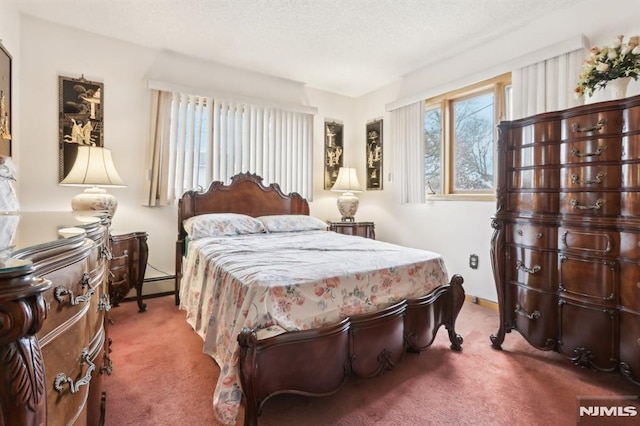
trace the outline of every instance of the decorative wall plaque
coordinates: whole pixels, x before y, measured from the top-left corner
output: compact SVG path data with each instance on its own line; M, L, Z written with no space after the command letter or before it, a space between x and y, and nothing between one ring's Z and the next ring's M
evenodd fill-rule
M343 124L335 121L325 121L325 153L324 158L325 166L324 189L329 190L332 188L336 181L340 167L343 165Z

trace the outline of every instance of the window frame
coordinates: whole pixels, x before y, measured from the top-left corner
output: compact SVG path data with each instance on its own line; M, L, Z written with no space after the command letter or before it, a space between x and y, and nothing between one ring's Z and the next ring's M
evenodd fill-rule
M512 85L511 73L509 72L471 85L429 98L424 101L424 112L439 106L442 118L441 131L441 193L431 193L429 185L425 184L425 201L439 200L490 201L496 201L497 165L497 123L508 119L508 101L505 89ZM494 184L493 189L487 190L459 191L453 188L454 182L455 150L453 138L453 102L468 99L491 91L494 95L494 123L493 134L494 138L493 155L494 160L493 175Z

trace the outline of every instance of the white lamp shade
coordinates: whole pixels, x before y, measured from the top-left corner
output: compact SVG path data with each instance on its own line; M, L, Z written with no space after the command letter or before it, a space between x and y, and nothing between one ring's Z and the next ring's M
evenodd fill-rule
M339 169L338 176L334 185L331 190L341 192L361 192L362 190L359 182L357 177L357 173L355 168L349 168L343 167Z
M78 146L77 155L74 163L71 169L67 175L60 183L60 185L79 186L86 186L91 185L107 187L125 187L124 183L118 174L114 166L110 150L101 147L85 146Z
M80 221L85 216L90 220L95 216L106 216L111 218L117 208L117 199L112 195L107 193L105 189L98 187L125 187L124 183L118 174L113 163L110 150L101 147L79 146L75 162L68 174L59 184L66 186L90 186L84 192L77 195L72 199L72 209Z

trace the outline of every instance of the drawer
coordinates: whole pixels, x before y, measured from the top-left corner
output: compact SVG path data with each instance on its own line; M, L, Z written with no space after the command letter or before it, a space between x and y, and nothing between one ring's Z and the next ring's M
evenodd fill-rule
M539 166L550 166L559 165L560 163L559 156L560 158L559 144L556 143L552 144L541 144L512 149L510 154L512 158L512 165L517 168Z
M87 265L86 258L83 259L63 268L44 275L44 277L52 281L52 286L44 294L44 298L49 308L47 319L38 333L39 337L45 335L78 313L89 302L93 292L89 284L90 279L90 275L87 270Z
M560 334L558 344L558 351L570 359L576 364L589 366L598 369L612 371L617 367L618 352L617 347L617 329L618 325L617 318L618 314L615 309L604 309L600 306L572 301L561 297L559 301Z
M628 262L620 262L620 304L626 308L631 309L640 314L640 265Z
M548 121L546 122L539 122L518 128L512 128L509 132L509 146L519 146L537 143L556 141L560 140L560 121Z
M617 300L618 276L619 272L618 262L610 260L577 258L561 254L559 256L560 291L566 293L588 298L591 298L593 302L609 303L615 303Z
M633 135L625 135L622 139L622 157L621 157L623 161L636 160L640 157L640 134L635 134Z
M88 269L93 275L95 270L96 271L105 267L105 257L103 253L103 245L96 245L90 252L88 259Z
M635 163L633 164L623 164L621 167L621 176L620 183L623 189L632 190L640 190L640 164Z
M68 383L61 383L61 392L54 387L58 374L63 374L75 383L86 375L89 367L87 363L81 364L83 349L88 349L89 338L88 325L85 315L73 318L74 321L66 324L57 330L55 338L44 340L42 350L47 390L48 425L68 425L84 407L88 392L89 385L80 386L77 393L72 393Z
M640 216L640 192L621 192L620 196L621 210L621 215L623 216L636 218Z
M621 168L616 165L589 165L585 166L575 166L562 168L560 172L560 188L564 188L572 190L578 190L582 189L586 190L597 191L604 188L609 189L615 189L619 188L621 181Z
M556 260L557 256L554 252L534 250L515 246L509 246L506 265L506 277L507 281L519 283L532 288L553 292L557 291L557 273Z
M513 211L517 211L533 213L548 213L552 214L557 212L559 205L558 196L558 192L514 192L508 194L508 210Z
M617 134L623 132L624 125L623 114L621 110L615 110L613 111L604 111L572 117L562 120L561 129L563 140L607 135L610 134Z
M104 317L106 308L108 303L108 297L106 296L105 285L104 281L105 277L104 272L100 270L100 273L92 277L91 284L94 289L94 292L91 299L89 311L87 315L87 319L90 325L89 333L92 338L97 335L99 331L103 328Z
M578 141L573 141L562 143L560 149L560 162L563 164L574 164L598 162L611 162L620 161L621 157L621 138L611 137L613 138L603 138Z
M567 192L559 194L559 210L561 214L601 217L604 216L619 216L621 211L621 197L619 193L615 192Z
M593 230L589 230L582 228L565 227L561 226L558 231L559 238L558 245L559 249L567 253L572 253L588 255L596 255L617 256L619 252L620 242L620 235L617 231Z
M555 249L557 242L557 228L548 226L539 225L528 223L514 223L506 226L506 239L507 243L511 243L539 248Z
M511 189L532 189L536 188L543 189L554 189L558 188L560 183L559 178L559 170L556 168L535 168L531 169L517 169L509 173L508 188Z
M628 373L636 382L640 382L640 316L635 314L624 311L620 313L620 338L619 351L620 369L624 374Z
M554 349L558 336L558 329L557 308L558 300L555 294L536 291L518 285L508 284L506 288L505 313L505 320L522 334L530 344L542 349Z
M640 234L631 232L620 232L620 256L629 259L636 260L640 260Z
M623 130L629 132L634 132L640 130L640 106L634 106L634 107L623 110L623 118L624 122L623 126Z

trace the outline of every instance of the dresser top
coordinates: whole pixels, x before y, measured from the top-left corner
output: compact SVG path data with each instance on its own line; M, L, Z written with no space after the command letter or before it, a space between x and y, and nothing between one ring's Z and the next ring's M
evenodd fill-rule
M85 231L96 228L100 223L100 218L78 220L71 212L21 212L16 214L0 214L0 250L16 253L32 247L54 243L61 239L70 238L85 234Z

